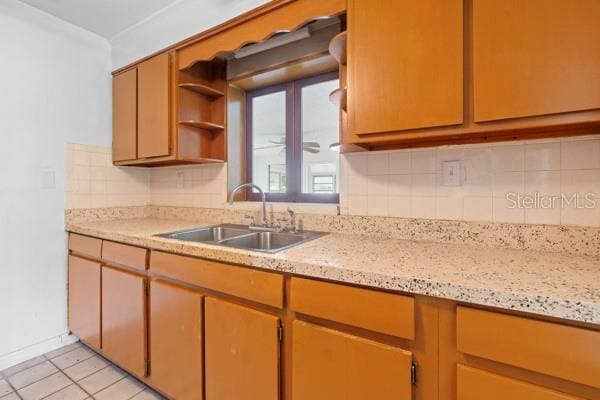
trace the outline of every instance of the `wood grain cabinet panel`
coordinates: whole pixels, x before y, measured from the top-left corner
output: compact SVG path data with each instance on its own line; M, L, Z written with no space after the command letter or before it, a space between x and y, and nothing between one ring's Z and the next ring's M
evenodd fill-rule
M473 48L474 102L475 121L484 121L595 109L600 108L600 5L597 0L473 0Z
M508 399L513 400L582 400L581 398L568 395L531 384L462 365L457 365L457 400L504 400Z
M291 293L290 308L297 312L346 324L411 340L415 338L415 328L414 299L410 297L319 281L294 277L291 281Z
M416 0L372 1L367 4L362 0L348 0L348 120L351 133L357 135L405 130L409 129L461 124L463 120L463 13L461 0Z
M457 307L457 347L460 352L522 368L600 389L600 331L596 331L526 318L462 307Z
M205 344L206 400L277 400L279 396L279 360L280 344L278 336L279 318L268 314L212 298L205 298Z
M148 158L170 155L170 146L169 89L170 60L168 53L163 53L143 62L138 65L138 158Z
M102 240L100 239L90 237L73 233L70 233L69 236L68 246L69 250L75 253L93 258L99 259L101 256Z
M155 275L177 280L193 285L279 308L283 308L283 298L284 282L283 275L206 260L182 256L156 251L152 251L150 261L150 272Z
M136 269L143 272L147 269L148 250L144 248L132 246L114 242L104 241L102 249L102 259L107 262Z
M103 353L110 359L123 368L140 377L146 376L146 309L145 278L140 276L120 271L106 267L102 267L102 345Z
M329 400L333 399L356 400L372 399L383 400L410 400L412 396L411 369L412 363L412 354L404 350L299 321L294 321L293 326L292 363L292 400Z
M203 300L202 295L189 290L153 280L150 285L150 352L151 362L150 383L160 390L176 399L195 400L203 400Z
M99 263L90 261L74 256L69 256L68 285L69 290L68 301L68 318L69 330L77 336L83 342L96 349L101 349L101 329L100 325L101 317L101 292L101 266Z
M137 69L135 68L114 76L112 81L113 109L113 161L120 161L135 160L137 156Z

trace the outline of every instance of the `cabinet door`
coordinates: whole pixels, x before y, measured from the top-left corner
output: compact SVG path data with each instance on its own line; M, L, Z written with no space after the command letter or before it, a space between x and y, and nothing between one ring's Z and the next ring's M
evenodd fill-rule
M170 137L169 120L169 55L164 53L141 63L138 67L138 158L145 158L169 155L169 141Z
M94 348L100 349L101 345L100 322L100 309L101 267L99 263L93 262L73 256L69 256L68 287L68 316L69 330L79 337L80 340Z
M143 277L109 268L103 266L102 271L102 323L103 353L110 359L120 366L140 377L146 376L146 337L145 333L146 323L146 305L145 282Z
M137 153L137 71L135 68L113 77L113 88L113 161L123 161L136 159Z
M352 134L363 134L458 124L463 122L463 55L462 0L412 0L378 1L348 0L348 109L349 127Z
M279 398L279 358L280 344L278 336L279 319L274 316L212 298L205 298L205 352L206 400L275 400Z
M600 16L600 1L593 0L474 0L473 5L473 21L474 101L475 122L600 108Z
M462 365L457 365L457 400L502 400L506 399L517 400L583 400L573 396L551 390L535 385Z
M372 399L383 400L410 400L412 395L411 371L412 361L412 353L403 350L336 331L298 321L294 321L293 326L292 363L292 400L328 400L333 399L356 400Z
M154 281L150 285L150 350L151 364L150 379L152 385L176 399L201 400L203 395L203 373L202 328L203 322L202 295L186 289Z

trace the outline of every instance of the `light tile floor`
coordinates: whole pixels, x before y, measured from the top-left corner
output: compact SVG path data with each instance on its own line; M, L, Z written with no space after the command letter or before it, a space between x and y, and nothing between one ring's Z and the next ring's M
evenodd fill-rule
M80 343L74 343L46 354L12 367L0 372L0 400L82 400L86 399L107 400L163 400L164 398L154 392L145 385Z

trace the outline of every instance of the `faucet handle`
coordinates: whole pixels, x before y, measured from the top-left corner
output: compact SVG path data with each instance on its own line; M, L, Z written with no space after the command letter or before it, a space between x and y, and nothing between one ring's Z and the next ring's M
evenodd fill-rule
M250 219L251 221L249 225L250 226L254 226L256 225L255 220L255 216L250 214L245 214L244 217L246 219Z

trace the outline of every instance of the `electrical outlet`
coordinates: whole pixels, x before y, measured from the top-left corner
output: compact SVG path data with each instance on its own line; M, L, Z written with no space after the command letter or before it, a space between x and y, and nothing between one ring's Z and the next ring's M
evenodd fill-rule
M184 172L182 171L177 171L177 183L176 185L178 189L183 189L184 187Z
M442 173L443 177L443 186L462 186L462 165L461 161L443 161L443 169Z

